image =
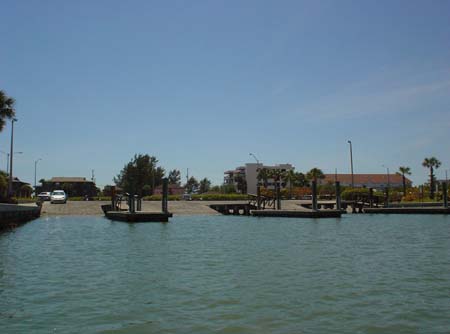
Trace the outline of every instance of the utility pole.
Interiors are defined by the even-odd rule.
[[[350,154],[351,170],[351,183],[353,189],[354,187],[354,174],[353,165],[352,148],[352,143],[349,139],[348,142],[350,146]]]
[[[36,193],[37,179],[37,166],[38,162],[42,160],[40,157],[39,159],[35,160],[34,173],[34,189]]]
[[[12,193],[13,191],[12,187],[13,179],[13,150],[14,130],[14,122],[18,122],[16,118],[13,118],[11,123],[12,125],[11,130],[11,134],[10,153],[10,159],[9,174],[8,195],[9,198],[12,197]]]

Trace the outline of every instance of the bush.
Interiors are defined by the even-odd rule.
[[[152,195],[148,196],[144,196],[142,199],[145,201],[162,201],[162,195]],[[181,195],[168,195],[168,200],[171,201],[177,201],[181,200]]]

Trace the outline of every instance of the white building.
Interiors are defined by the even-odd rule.
[[[264,169],[286,171],[294,170],[294,167],[290,164],[282,164],[271,166],[266,166],[260,163],[248,163],[243,166],[237,167],[235,170],[225,171],[224,184],[233,184],[237,191],[242,191],[241,184],[244,182],[246,190],[248,194],[257,194],[257,186],[258,180],[257,178],[259,170]],[[269,178],[268,183],[268,188],[274,188],[274,180]]]

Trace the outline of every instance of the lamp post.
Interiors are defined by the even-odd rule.
[[[385,168],[386,168],[387,172],[387,187],[390,188],[390,180],[389,167],[388,167],[384,165],[381,166]]]
[[[257,157],[252,153],[249,153],[249,155],[253,157],[256,161],[259,166],[259,161]]]
[[[8,174],[9,167],[10,153],[6,153],[6,152],[0,150],[0,153],[4,154],[6,157],[6,170],[5,170]],[[21,151],[18,151],[14,152],[14,154],[23,154],[23,152]]]
[[[10,160],[9,171],[9,177],[8,192],[8,196],[11,197],[12,193],[13,172],[13,157],[14,153],[13,150],[14,130],[14,123],[18,121],[17,120],[16,118],[13,118],[11,124],[11,134],[10,151],[9,162]]]
[[[4,154],[6,157],[6,170],[4,171],[8,172],[8,168],[9,164],[8,159],[9,161],[9,153],[3,152],[5,151],[0,150],[0,153]]]
[[[37,178],[37,166],[38,162],[42,160],[40,157],[39,159],[35,160],[34,165],[34,189],[36,193],[37,180],[36,182]]]
[[[353,189],[354,187],[354,174],[353,165],[352,148],[352,144],[351,140],[348,140],[350,150],[350,154],[351,170],[351,183]]]

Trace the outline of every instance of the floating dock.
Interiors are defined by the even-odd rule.
[[[273,217],[296,218],[338,218],[342,216],[342,211],[336,210],[328,210],[318,211],[310,210],[312,211],[294,210],[252,210],[251,213],[253,216],[260,217]]]
[[[109,211],[104,214],[108,219],[120,221],[133,223],[140,222],[168,222],[169,218],[173,216],[172,213],[156,212],[142,212],[144,211],[137,212],[115,211]]]
[[[443,214],[445,215],[450,214],[450,208],[442,207],[389,207],[385,208],[364,208],[363,211],[364,213],[373,214]]]

